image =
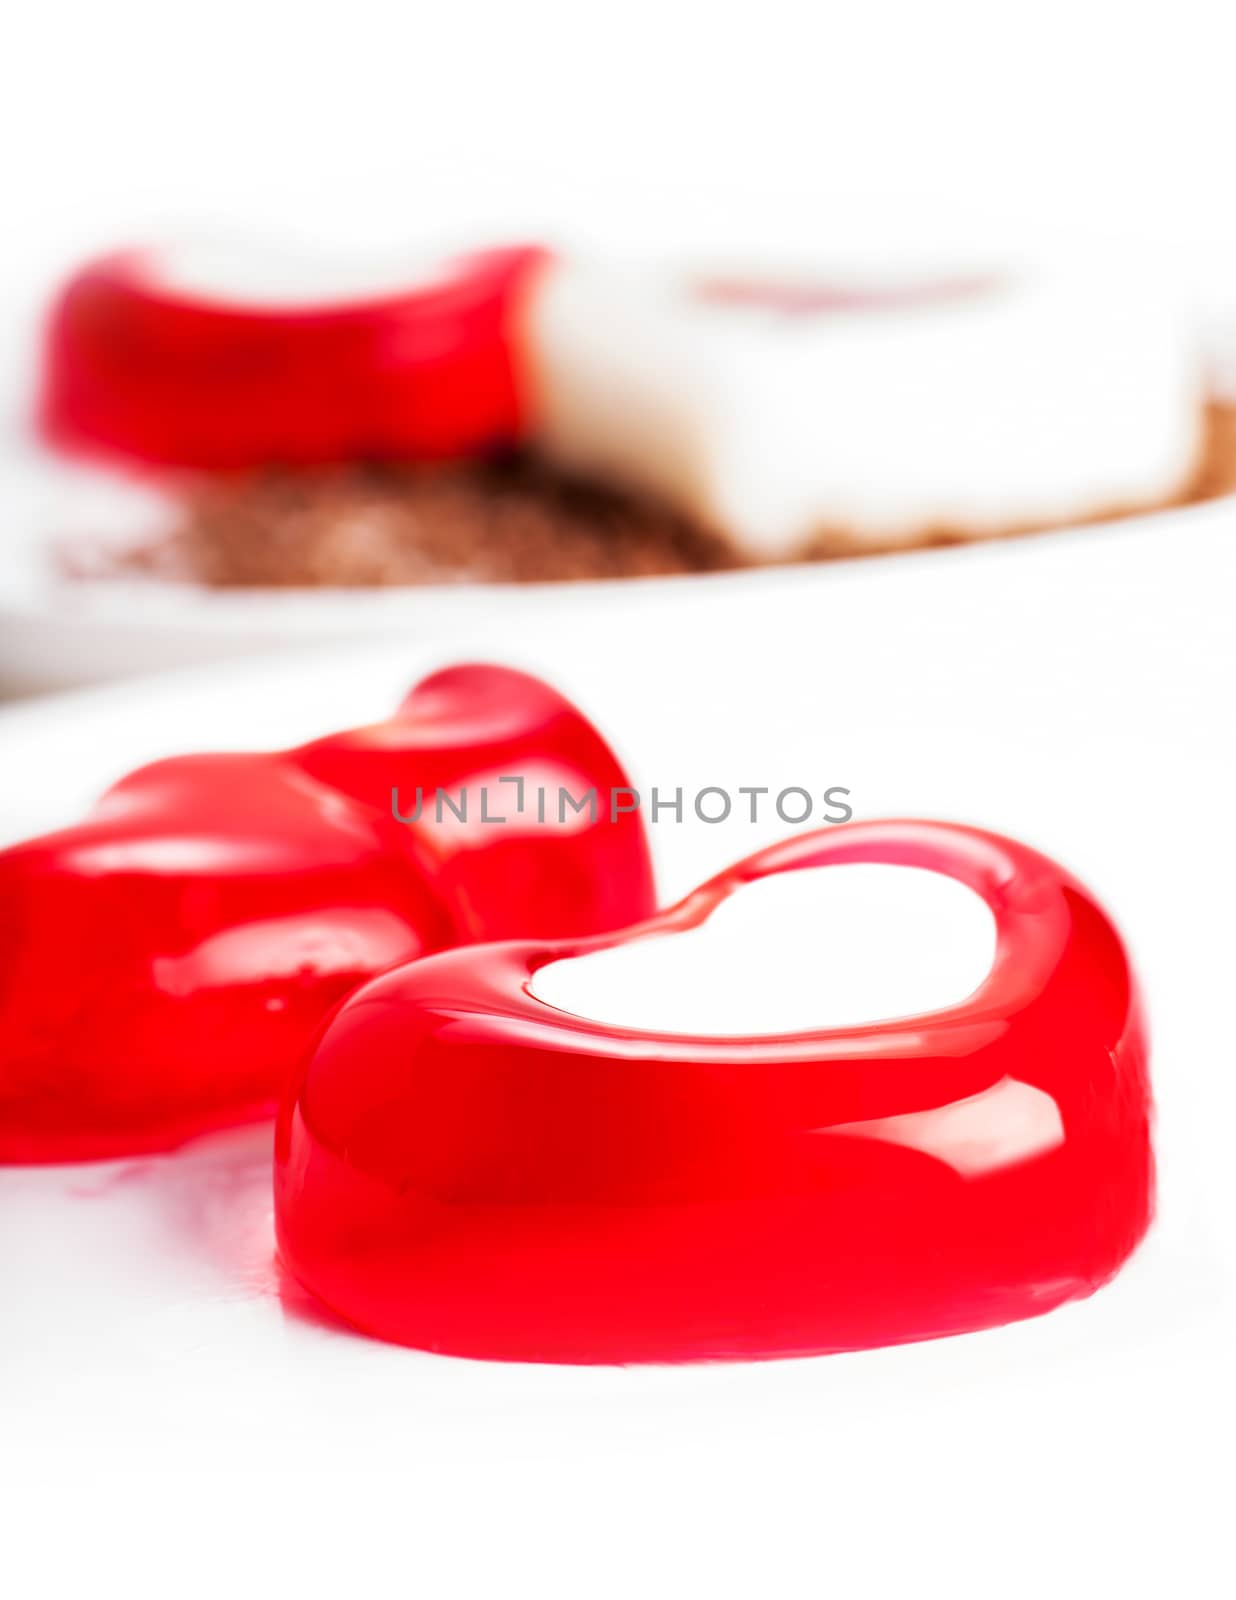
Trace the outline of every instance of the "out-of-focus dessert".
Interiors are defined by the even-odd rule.
[[[888,549],[940,539],[970,539],[1093,519],[1188,498],[1208,457],[1207,398],[1198,349],[1171,299],[1143,281],[1070,266],[987,280],[817,294],[778,285],[720,282],[641,293],[579,270],[561,270],[531,305],[536,434],[549,456],[567,465],[658,492],[720,529],[752,560],[790,560],[820,549]]]
[[[127,253],[88,265],[63,290],[49,320],[41,414],[45,435],[63,458],[121,467],[147,506],[128,536],[102,544],[88,521],[61,545],[62,564],[77,575],[146,573],[218,586],[370,586],[463,581],[538,581],[680,573],[957,542],[1103,520],[1236,489],[1236,414],[1209,394],[1199,338],[1169,292],[1134,272],[1073,263],[952,281],[800,283],[738,276],[621,272],[522,246],[470,256],[423,277],[340,297],[321,287],[229,282],[217,263],[173,253]]]

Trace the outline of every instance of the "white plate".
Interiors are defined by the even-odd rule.
[[[53,561],[53,536],[64,523],[81,524],[83,510],[110,523],[125,504],[119,488],[107,488],[107,473],[71,471],[35,448],[11,452],[0,466],[0,699],[299,645],[391,638],[436,648],[493,629],[505,636],[535,637],[543,627],[556,628],[567,619],[625,614],[633,607],[728,605],[751,584],[750,575],[730,573],[639,579],[527,584],[457,583],[388,588],[220,589],[158,579],[68,579]],[[843,561],[766,575],[774,591],[786,583],[831,589],[859,562]],[[1213,510],[1205,506],[1129,519],[1122,530],[1170,527],[1172,537],[1187,537],[1195,523],[1207,524]],[[951,564],[958,551],[928,551],[921,559]]]
[[[384,1593],[447,1571],[460,1595],[557,1594],[919,1594],[928,1573],[952,1595],[1224,1592],[1232,1415],[1236,1080],[1230,1068],[1230,911],[1236,891],[1230,820],[1236,508],[1215,506],[1126,528],[798,575],[770,574],[703,587],[662,585],[588,614],[501,620],[466,649],[548,669],[610,732],[643,786],[847,785],[858,817],[904,812],[966,818],[1017,833],[1063,858],[1106,898],[1126,930],[1149,996],[1160,1119],[1161,1219],[1116,1283],[1088,1302],[1000,1331],[855,1357],[682,1369],[578,1370],[476,1364],[389,1348],[342,1333],[281,1284],[272,1264],[266,1132],[213,1138],[172,1157],[70,1169],[0,1170],[0,1456],[22,1493],[61,1594],[93,1592],[101,1563],[125,1571],[132,1593],[159,1594],[183,1567],[221,1591]],[[385,642],[101,688],[0,713],[0,831],[59,823],[133,760],[187,747],[286,740],[380,713],[441,652]],[[732,819],[723,825],[662,821],[654,837],[666,893],[786,830]]]
[[[728,584],[733,575],[534,584],[456,583],[387,588],[221,589],[159,579],[72,579],[61,574],[54,555],[67,521],[74,542],[89,550],[84,528],[96,512],[109,535],[129,500],[123,488],[107,486],[108,473],[68,469],[37,449],[14,450],[0,460],[0,699],[303,644],[389,638],[422,643],[448,642],[493,623],[536,630],[541,619],[638,602],[644,594]],[[141,498],[129,506],[136,528],[143,524]]]

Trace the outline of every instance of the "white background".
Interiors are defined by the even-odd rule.
[[[0,1182],[0,1572],[15,1595],[141,1594],[560,1595],[1230,1594],[1233,1080],[1229,1017],[1233,513],[1121,533],[872,567],[688,607],[666,598],[640,615],[641,673],[631,673],[633,619],[618,611],[534,641],[653,783],[820,780],[853,784],[865,814],[910,809],[1003,825],[1062,855],[1106,896],[1129,931],[1151,995],[1164,1181],[1161,1225],[1121,1281],[1088,1305],[994,1334],[854,1358],[700,1370],[575,1373],[432,1360],[334,1335],[279,1300],[270,1275],[264,1148],[250,1136],[139,1173],[5,1174]],[[640,251],[752,246],[831,257],[889,244],[918,252],[1117,233],[1222,280],[1236,228],[1229,213],[1236,120],[1230,9],[1215,3],[720,5],[168,5],[42,1],[7,26],[1,98],[3,342],[19,345],[50,274],[86,247],[202,224],[376,251],[429,237],[545,231]],[[305,687],[209,679],[203,708],[111,690],[86,709],[9,714],[2,731],[5,811],[36,827],[169,726],[232,731],[326,713],[330,694],[378,699],[378,676],[306,673]],[[686,829],[661,856],[670,892],[762,841],[747,831]],[[512,621],[493,649],[529,653]]]
[[[560,0],[524,0],[520,5],[226,0],[174,7],[146,0],[46,0],[24,7],[7,31],[0,131],[5,158],[3,272],[13,305],[36,302],[50,269],[81,249],[181,227],[213,226],[382,251],[429,236],[534,231],[647,249],[715,242],[845,254],[867,239],[927,250],[937,241],[1006,242],[1112,232],[1183,250],[1197,264],[1236,232],[1230,212],[1233,16],[1218,0],[1132,5],[1116,0],[1041,0],[1032,6],[966,0],[721,4],[634,0],[604,10]]]

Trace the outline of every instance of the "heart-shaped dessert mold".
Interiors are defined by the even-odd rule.
[[[1017,842],[955,825],[892,821],[844,825],[759,852],[666,911],[620,933],[583,940],[476,946],[433,956],[366,983],[332,1017],[285,1099],[276,1134],[276,1213],[281,1256],[295,1276],[334,1310],[370,1334],[432,1350],[505,1359],[618,1362],[829,1353],[1000,1325],[1090,1293],[1114,1273],[1149,1225],[1153,1188],[1146,1044],[1134,982],[1118,935],[1090,893],[1053,862]],[[985,900],[996,922],[995,958],[971,995],[935,1012],[849,1027],[724,1037],[638,1030],[590,1020],[547,1005],[532,989],[537,970],[634,940],[672,937],[700,925],[726,897],[772,874],[861,861],[919,867],[953,876]]]
[[[462,837],[428,819],[406,827],[392,816],[390,790],[399,782],[469,781],[500,756],[516,776],[567,764],[591,785],[627,780],[583,714],[536,680],[502,667],[471,666],[435,674],[390,723],[278,755],[204,755],[170,759],[134,772],[107,793],[84,822],[0,852],[0,1161],[89,1159],[172,1145],[211,1126],[271,1112],[281,1089],[329,1010],[359,982],[393,965],[464,940],[502,938],[520,923],[537,933],[598,931],[651,912],[655,902],[646,838],[636,814],[604,828],[482,826]]]

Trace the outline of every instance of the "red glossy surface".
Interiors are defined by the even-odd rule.
[[[1010,840],[942,823],[849,824],[759,853],[640,928],[607,938],[464,948],[397,969],[360,989],[331,1019],[281,1111],[276,1140],[276,1212],[281,1253],[293,1274],[338,1313],[377,1336],[444,1352],[505,1359],[616,1362],[828,1352],[933,1337],[1034,1315],[1102,1285],[1136,1245],[1151,1218],[1153,1183],[1145,1038],[1133,980],[1118,936],[1090,894],[1051,861]],[[985,898],[997,919],[997,955],[987,979],[964,1004],[912,1019],[771,1037],[718,1038],[646,1033],[603,1026],[545,1005],[527,987],[538,966],[632,937],[690,929],[745,883],[772,873],[858,860],[930,867],[953,875]],[[1050,1112],[1051,1138],[1017,1126],[1028,1102]]]
[[[483,770],[495,752],[517,773],[571,758],[596,783],[622,773],[583,714],[536,680],[501,667],[467,666],[438,673],[413,693],[392,723],[279,755],[202,755],[177,758],[138,770],[108,792],[85,822],[0,853],[0,1161],[71,1160],[169,1146],[210,1126],[268,1112],[331,1007],[359,983],[394,964],[466,939],[503,937],[513,916],[538,930],[593,931],[651,912],[655,902],[646,840],[637,816],[592,837],[549,823],[530,832],[489,825],[446,849],[435,843],[432,823],[410,830],[392,818],[388,794],[399,773]]]
[[[270,756],[222,755],[177,758],[140,770],[108,792],[87,822],[14,848],[0,857],[0,878],[6,913],[0,946],[0,1158],[67,1159],[167,1144],[220,1120],[258,1114],[266,1108],[328,1008],[366,976],[451,941],[447,915],[416,874],[390,872],[391,830],[377,817]]]
[[[455,263],[439,281],[400,294],[334,305],[285,308],[214,301],[159,280],[157,257],[133,251],[105,257],[77,272],[52,307],[46,332],[41,415],[46,435],[59,446],[113,451],[147,463],[207,469],[380,458],[434,459],[475,454],[517,440],[524,423],[512,366],[511,333],[520,297],[545,254],[535,247],[489,251]]]
[[[534,938],[607,931],[649,914],[655,908],[655,890],[643,821],[636,811],[620,809],[613,821],[613,794],[626,788],[629,778],[597,731],[570,702],[544,682],[511,670],[462,664],[420,683],[386,723],[331,736],[292,753],[310,774],[389,814],[397,794],[401,839],[453,906],[462,934],[475,939]],[[596,790],[599,802],[580,811],[559,800],[562,789],[578,801],[588,790]]]

